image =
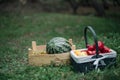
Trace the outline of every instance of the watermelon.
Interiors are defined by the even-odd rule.
[[[49,54],[62,53],[69,52],[71,49],[71,43],[70,45],[69,41],[62,37],[56,37],[52,39],[46,44],[46,52]]]

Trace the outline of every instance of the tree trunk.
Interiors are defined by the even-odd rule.
[[[27,0],[19,0],[19,2],[23,5],[25,5],[27,2]]]
[[[93,6],[96,11],[98,16],[104,16],[105,15],[105,11],[103,5],[101,4],[96,0],[92,0],[93,2]]]
[[[77,14],[77,11],[78,7],[73,7],[73,14]]]
[[[32,3],[34,3],[38,1],[39,0],[28,0]]]
[[[77,10],[79,7],[79,2],[78,2],[75,0],[66,0],[70,5],[73,11],[73,14],[77,14]]]
[[[90,0],[80,0],[81,5],[84,6],[90,6],[89,1]]]
[[[107,1],[108,0],[102,0],[104,8],[105,9],[109,9],[109,5]]]
[[[118,6],[116,5],[120,6],[120,4],[119,0],[113,0],[113,5],[116,6]]]

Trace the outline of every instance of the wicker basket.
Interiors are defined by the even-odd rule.
[[[71,58],[71,62],[73,66],[73,69],[78,72],[84,72],[84,73],[88,72],[92,70],[99,69],[104,69],[105,67],[109,67],[115,65],[116,63],[116,58],[117,54],[116,51],[115,51],[111,49],[110,48],[110,52],[109,53],[99,54],[98,51],[99,51],[97,37],[95,32],[92,27],[88,26],[89,27],[85,27],[84,31],[84,35],[86,47],[85,49],[80,49],[82,50],[86,50],[87,48],[88,43],[87,40],[87,35],[86,37],[87,33],[87,30],[90,30],[92,32],[94,39],[94,41],[96,45],[96,54],[94,55],[85,56],[85,57],[80,56],[76,56],[73,50],[70,52]]]

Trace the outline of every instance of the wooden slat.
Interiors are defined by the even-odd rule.
[[[53,62],[55,65],[57,62],[57,66],[59,64],[65,64],[69,62],[70,58],[70,57],[69,53],[65,53],[61,54],[48,54],[38,55],[34,55],[29,57],[29,64],[34,65],[40,66],[43,65],[49,65]]]
[[[36,41],[32,41],[32,47],[33,51],[36,51],[37,50],[36,45]]]
[[[72,46],[73,44],[72,39],[69,39],[69,42]]]
[[[37,46],[37,50],[46,50],[46,45],[39,45],[41,46]]]
[[[72,50],[75,50],[76,49],[76,45],[72,45]]]

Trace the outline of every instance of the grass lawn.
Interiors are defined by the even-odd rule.
[[[25,14],[11,13],[0,13],[0,80],[119,80],[120,78],[120,28],[119,30],[120,25],[120,21],[119,17],[115,18],[116,17],[107,17],[103,18],[92,16],[86,16],[70,15],[66,14],[48,13]],[[37,67],[28,65],[28,56],[27,58],[28,52],[28,48],[31,47],[31,43],[34,39],[40,46],[40,44],[44,44],[54,37],[59,36],[67,38],[67,39],[72,38],[75,45],[76,43],[78,49],[79,48],[83,48],[85,47],[83,37],[83,31],[84,27],[90,25],[95,29],[95,30],[98,36],[98,39],[103,41],[107,46],[113,49],[118,53],[117,61],[117,65],[115,68],[107,69],[103,70],[105,71],[96,72],[98,71],[93,71],[84,75],[85,74],[73,72],[71,65],[67,65],[58,67],[55,67],[51,65],[49,66]],[[93,39],[91,35],[89,35],[89,42],[93,44]]]

